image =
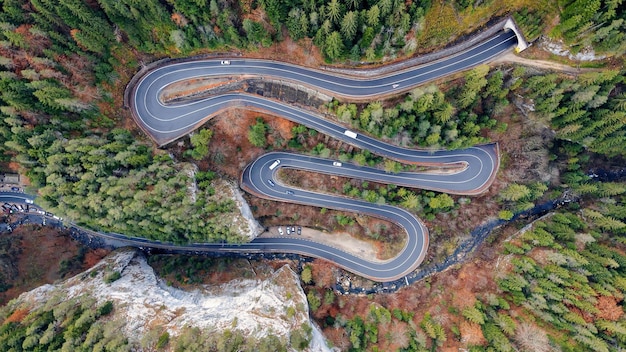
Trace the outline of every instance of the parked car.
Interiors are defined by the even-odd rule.
[[[281,226],[279,226],[278,229],[279,234],[281,235],[285,234],[284,233]]]
[[[298,226],[297,229],[297,234],[300,235],[302,234],[302,230],[301,226]]]
[[[288,225],[286,228],[286,232],[288,236],[289,235],[291,234],[291,229]]]

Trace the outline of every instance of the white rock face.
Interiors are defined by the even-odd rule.
[[[562,42],[554,42],[544,38],[540,44],[542,48],[553,54],[560,56],[567,56],[570,60],[585,61],[603,60],[606,56],[597,56],[594,51],[590,48],[586,48],[582,50],[574,55],[568,50]]]
[[[126,321],[123,331],[130,341],[139,341],[151,326],[157,325],[166,328],[174,340],[184,326],[197,327],[206,331],[221,331],[227,329],[239,330],[246,336],[263,337],[271,333],[288,341],[290,332],[300,328],[304,323],[314,327],[313,338],[309,351],[328,351],[321,334],[309,318],[307,299],[299,283],[297,275],[287,266],[278,269],[265,280],[251,279],[237,279],[217,287],[210,287],[211,294],[208,290],[189,292],[167,286],[155,274],[143,255],[129,249],[122,249],[112,253],[88,271],[54,285],[45,285],[21,295],[18,300],[31,302],[36,305],[42,305],[55,294],[64,293],[68,299],[79,295],[88,294],[95,297],[100,305],[109,300],[114,302],[116,317]],[[105,283],[103,278],[113,271],[121,272],[121,278],[109,284]],[[98,272],[93,277],[89,274],[93,271]],[[293,313],[288,315],[288,309]]]
[[[264,231],[264,229],[254,217],[250,208],[248,204],[243,197],[240,190],[237,185],[231,184],[233,183],[228,183],[234,199],[241,214],[241,218],[244,218],[243,224],[235,224],[238,228],[239,233],[247,234],[246,235],[251,241]]]

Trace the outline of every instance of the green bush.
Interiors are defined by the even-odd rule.
[[[499,219],[507,221],[512,219],[514,215],[514,214],[512,211],[508,210],[501,210],[503,211],[499,211],[498,215]]]
[[[104,281],[105,283],[109,284],[121,278],[121,273],[117,271],[115,271],[105,276]]]
[[[107,301],[105,304],[98,309],[98,316],[103,316],[107,315],[111,313],[113,309],[113,302],[111,301]]]
[[[159,336],[156,346],[157,349],[163,349],[169,342],[170,336],[168,332],[167,331],[165,332]]]

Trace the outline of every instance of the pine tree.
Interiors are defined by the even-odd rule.
[[[527,197],[531,194],[531,190],[527,186],[518,184],[511,184],[500,192],[500,198],[507,201],[517,201]]]
[[[466,308],[462,311],[462,315],[471,322],[481,325],[485,324],[485,317],[483,313],[474,306],[470,306]]]
[[[357,27],[357,15],[355,11],[350,11],[345,14],[341,23],[341,32],[344,36],[347,41],[352,41],[356,33]]]
[[[335,60],[339,59],[342,55],[344,50],[344,45],[341,36],[338,31],[334,31],[327,37],[324,48],[324,51],[327,57],[331,60]]]
[[[312,280],[312,272],[310,266],[307,265],[302,271],[301,275],[302,281],[306,284],[311,284]]]
[[[338,23],[340,18],[341,18],[342,10],[341,5],[338,0],[331,0],[326,6],[327,16],[330,21],[334,24]]]
[[[366,16],[366,20],[368,25],[372,27],[377,27],[379,24],[380,15],[380,11],[378,5],[374,5],[367,11]]]
[[[417,209],[419,206],[419,199],[415,193],[409,191],[406,195],[402,197],[402,206],[409,209]]]

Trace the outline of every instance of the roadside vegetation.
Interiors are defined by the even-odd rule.
[[[335,100],[331,106],[339,121],[351,127],[360,129],[375,137],[391,141],[404,146],[413,147],[458,149],[487,142],[488,140],[480,135],[482,129],[506,130],[506,124],[498,125],[498,121],[490,117],[499,114],[508,103],[507,97],[509,90],[504,85],[504,74],[500,69],[490,73],[487,65],[481,65],[465,74],[463,85],[454,85],[444,93],[435,85],[415,88],[399,102],[390,106],[379,101],[370,103],[359,108],[356,104],[339,104]]]

